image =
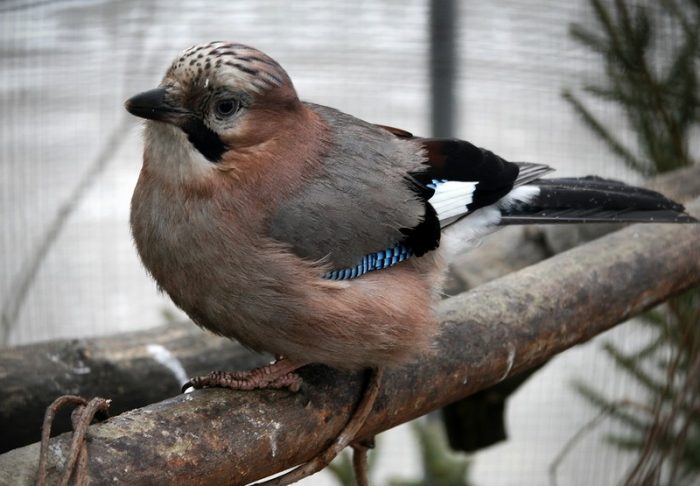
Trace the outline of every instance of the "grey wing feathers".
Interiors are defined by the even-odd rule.
[[[425,206],[415,195],[407,182],[407,174],[421,165],[424,159],[415,143],[398,138],[385,130],[333,109],[317,105],[306,104],[322,117],[330,129],[331,138],[325,141],[327,151],[317,172],[308,177],[307,184],[295,195],[279,206],[270,223],[269,233],[272,238],[289,245],[296,254],[309,260],[327,260],[334,269],[354,266],[368,254],[391,247],[406,238],[401,229],[416,227],[425,215]]]
[[[518,175],[513,185],[515,187],[527,184],[542,177],[546,174],[556,170],[547,165],[527,162],[515,162],[519,169]]]

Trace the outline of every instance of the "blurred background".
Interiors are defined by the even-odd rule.
[[[563,91],[578,92],[585,83],[604,83],[609,72],[599,54],[570,35],[571,22],[596,29],[596,4],[608,5],[614,2],[519,0],[433,2],[429,0],[335,1],[240,0],[231,2],[205,1],[4,0],[0,5],[0,252],[1,346],[11,346],[53,339],[105,335],[160,326],[179,311],[158,292],[137,258],[128,227],[129,200],[141,165],[141,122],[125,113],[123,102],[133,94],[155,87],[177,52],[193,44],[214,40],[230,40],[254,46],[274,57],[288,71],[302,99],[335,107],[369,121],[403,128],[416,134],[454,135],[489,149],[509,160],[541,162],[555,167],[560,175],[598,175],[639,183],[643,175],[616,154],[584,122]],[[570,439],[601,412],[570,385],[574,379],[594,383],[601,392],[626,397],[640,396],[640,384],[619,371],[600,344],[611,341],[624,349],[635,349],[648,341],[651,331],[626,324],[597,339],[558,356],[516,391],[508,403],[506,421],[510,439],[472,455],[464,484],[484,485],[541,485],[550,482],[549,469]],[[607,419],[581,440],[556,470],[559,485],[617,484],[631,465],[635,455],[602,440],[622,425]],[[396,479],[418,480],[422,474],[420,443],[409,425],[380,436],[374,475],[377,485]],[[583,92],[588,107],[611,128],[622,143],[634,144],[635,135],[621,106]],[[339,482],[326,471],[302,484],[333,485]],[[437,9],[443,9],[442,34],[430,35]],[[662,33],[671,41],[683,35],[671,22]],[[431,102],[444,111],[432,114]],[[442,87],[435,97],[431,86]]]

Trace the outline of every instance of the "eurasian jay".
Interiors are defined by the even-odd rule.
[[[252,47],[226,42],[213,42],[188,48],[173,61],[159,87],[128,99],[125,106],[131,114],[146,118],[143,165],[131,204],[131,227],[139,255],[160,288],[201,327],[233,339],[254,350],[274,354],[279,359],[270,366],[248,372],[216,373],[190,380],[193,387],[220,386],[242,389],[273,387],[297,390],[302,380],[294,371],[310,362],[347,369],[397,367],[429,352],[438,329],[435,309],[445,268],[443,237],[453,231],[466,246],[503,225],[531,223],[693,221],[682,206],[655,192],[596,177],[542,179],[552,168],[535,163],[513,163],[463,140],[420,138],[402,130],[366,122],[332,108],[300,101],[288,74],[276,61]],[[350,442],[351,433],[336,450]]]

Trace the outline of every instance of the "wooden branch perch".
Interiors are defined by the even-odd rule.
[[[183,322],[148,330],[101,338],[60,340],[0,350],[0,453],[38,440],[45,409],[56,398],[67,393],[89,397],[103,396],[113,399],[110,413],[114,415],[176,395],[188,377],[207,373],[215,369],[243,369],[263,365],[272,358],[249,352],[238,344],[201,330],[190,322]],[[54,432],[63,432],[71,429],[69,413],[59,414],[54,423]]]
[[[116,415],[175,395],[181,384],[162,358],[171,357],[170,363],[180,363],[187,376],[199,375],[215,369],[244,369],[263,364],[268,358],[247,352],[236,343],[200,330],[189,321],[149,330],[106,337],[60,340],[0,350],[0,431],[0,453],[35,442],[38,438],[44,410],[56,397],[68,392],[86,397],[105,396],[112,398],[112,414]],[[456,259],[451,266],[454,270],[453,285],[449,285],[451,293],[458,293],[547,258],[562,243],[548,241],[542,233],[566,233],[565,242],[570,243],[616,229],[617,225],[559,226],[549,227],[509,227],[488,238],[481,246]],[[700,194],[700,165],[658,176],[648,181],[648,185],[678,200],[687,200]],[[60,433],[71,429],[68,413],[61,413],[56,420],[53,431]]]
[[[443,330],[434,354],[407,367],[389,371],[376,405],[360,435],[368,437],[436,409],[536,365],[575,344],[581,342],[687,288],[700,283],[700,225],[635,225],[444,301],[440,308]],[[322,450],[341,429],[360,395],[362,376],[315,366],[302,371],[306,384],[301,394],[273,391],[236,393],[226,390],[202,390],[128,412],[89,428],[89,477],[97,484],[117,481],[130,484],[245,484],[307,460]],[[38,459],[37,443],[0,456],[0,483],[27,484],[33,481]],[[51,440],[49,461],[50,478],[57,478],[71,437],[65,433]],[[700,201],[692,209],[700,210]]]

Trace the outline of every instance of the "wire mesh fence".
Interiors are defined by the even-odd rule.
[[[179,311],[158,292],[138,261],[128,229],[129,200],[140,168],[140,123],[127,115],[121,104],[131,95],[155,86],[177,52],[196,43],[222,38],[248,44],[267,52],[287,69],[302,99],[332,106],[369,121],[405,128],[415,134],[430,134],[429,23],[430,3],[426,0],[405,0],[321,2],[249,1],[101,1],[97,0],[7,1],[0,4],[0,292],[2,300],[4,346],[56,338],[91,336],[145,328],[164,323],[168,314]],[[565,175],[597,174],[628,180],[635,178],[586,130],[560,95],[562,89],[601,75],[602,67],[567,35],[570,21],[583,21],[590,14],[588,1],[525,0],[475,1],[457,2],[456,135],[511,159],[548,163]],[[563,443],[593,414],[566,385],[573,375],[583,373],[618,390],[635,386],[620,381],[598,357],[595,343],[570,352],[554,361],[514,397],[508,416],[513,440],[477,455],[471,473],[476,484],[544,484],[548,467]],[[601,445],[594,435],[561,469],[561,484],[609,484],[625,467],[624,455]],[[405,427],[381,443],[380,480],[418,470],[415,446],[405,446]],[[619,113],[600,102],[593,107],[609,120],[619,120]],[[644,338],[620,328],[613,334],[631,343]],[[332,484],[328,477],[307,479],[308,484]]]

